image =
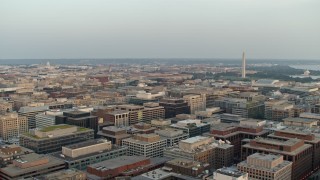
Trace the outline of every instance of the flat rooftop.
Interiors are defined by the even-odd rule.
[[[276,159],[280,158],[282,155],[276,154],[268,154],[256,153],[249,156],[249,157],[262,160],[267,161],[271,161],[271,162],[275,160]]]
[[[298,139],[294,139],[282,140],[277,140],[269,138],[255,138],[257,139],[253,139],[257,142],[265,143],[268,144],[279,145],[279,146],[283,145],[292,146],[296,144],[302,140]]]
[[[315,119],[300,118],[286,118],[282,120],[285,121],[289,121],[296,122],[311,123],[318,121]]]
[[[206,139],[210,139],[210,137],[198,136],[194,136],[196,137],[187,138],[189,139],[182,140],[179,142],[190,143],[190,144],[195,143]]]
[[[103,139],[93,139],[89,140],[82,142],[66,146],[63,146],[70,149],[77,149],[85,147],[88,147],[93,145],[105,143],[109,142],[111,142]]]
[[[248,173],[245,173],[240,171],[235,167],[226,167],[216,170],[216,174],[217,173],[229,176],[238,178]]]
[[[127,147],[123,147],[114,145],[112,145],[111,149],[107,149],[97,152],[95,152],[79,156],[75,157],[63,156],[62,157],[61,152],[57,152],[52,154],[52,156],[57,157],[55,158],[61,159],[67,162],[70,162],[82,159],[86,159],[90,157],[100,156],[101,155],[107,153],[107,154],[110,153],[120,151],[126,151],[127,149]]]
[[[42,132],[47,132],[56,130],[61,129],[65,129],[69,128],[74,127],[73,125],[61,124],[63,125],[58,125],[50,126],[39,129],[38,130]]]
[[[305,144],[302,146],[298,148],[293,151],[290,152],[286,151],[277,150],[277,149],[266,148],[258,146],[251,146],[250,143],[246,143],[248,144],[243,145],[243,147],[248,148],[256,149],[258,150],[265,151],[276,154],[280,154],[291,155],[293,156],[298,154],[303,151],[311,147],[312,147],[312,145],[306,144]]]
[[[209,164],[204,164],[200,162],[186,159],[181,158],[177,158],[172,160],[171,160],[166,163],[171,164],[173,164],[174,165],[186,167],[188,168],[205,166],[209,166]]]
[[[8,165],[7,167],[3,168],[0,169],[1,172],[7,174],[12,177],[17,176],[22,174],[26,174],[32,172],[37,171],[40,169],[47,169],[51,167],[61,165],[61,166],[64,165],[64,161],[60,160],[49,155],[42,155],[31,153],[33,154],[28,154],[28,155],[23,157],[22,159],[26,161],[32,161],[37,160],[41,158],[48,158],[49,160],[49,162],[45,164],[42,164],[38,166],[35,166],[27,168],[20,168],[12,164]]]
[[[124,128],[113,126],[106,126],[108,127],[103,127],[103,130],[112,131],[113,132],[117,132],[127,130]]]
[[[105,170],[109,169],[113,169],[127,165],[132,164],[145,160],[149,159],[151,159],[143,156],[121,156],[119,157],[118,157],[104,161],[100,162],[95,164],[89,165],[89,167],[97,169],[98,168],[105,169]]]
[[[128,114],[129,112],[130,111],[122,110],[116,110],[114,111],[105,113],[108,114],[113,115],[124,114]]]

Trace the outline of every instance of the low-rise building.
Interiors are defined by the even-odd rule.
[[[205,173],[206,171],[209,172],[210,166],[208,163],[203,163],[196,161],[180,158],[176,158],[165,163],[165,164],[164,168],[173,172],[184,175],[193,177],[197,177],[201,174]]]
[[[127,151],[127,148],[114,145],[112,145],[110,141],[105,140],[101,139],[94,139],[90,140],[62,147],[62,152],[55,153],[52,155],[64,161],[65,161],[66,164],[68,168],[73,168],[81,170],[85,170],[88,165],[96,163],[117,157],[126,155]]]
[[[155,169],[164,165],[164,163],[169,160],[165,158],[150,158],[142,156],[123,156],[104,161],[94,164],[88,166],[87,169],[87,179],[90,180],[106,180],[113,179],[116,177],[121,176],[125,176],[129,177],[132,176],[136,176],[149,171],[150,170]]]
[[[242,172],[240,171],[236,168],[229,167],[225,167],[217,170],[213,173],[213,180],[248,180],[248,173]]]
[[[12,161],[18,158],[22,155],[26,154],[33,153],[33,151],[29,149],[13,144],[11,145],[4,145],[0,147],[0,167],[5,167],[7,165],[12,163]]]
[[[284,119],[283,120],[283,124],[287,126],[292,126],[305,127],[310,128],[316,126],[317,126],[318,122],[319,121],[315,119],[299,118],[286,118]]]
[[[94,138],[94,130],[71,125],[61,124],[59,125],[51,126],[40,129],[33,129],[29,130],[29,132],[24,134],[19,137],[20,145],[30,149],[40,154],[45,154],[54,152],[61,151],[62,147],[63,146],[80,142]]]
[[[34,178],[34,180],[86,180],[86,173],[75,169],[66,169],[68,170],[63,170],[52,173],[51,173],[37,177]]]
[[[22,156],[18,159],[13,160],[11,164],[4,168],[0,168],[0,179],[5,180],[15,180],[34,177],[47,174],[53,172],[65,169],[65,164],[63,161],[48,155],[41,155],[33,153],[29,154],[27,154]]]

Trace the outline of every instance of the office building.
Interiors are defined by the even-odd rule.
[[[162,99],[159,104],[159,105],[164,107],[165,111],[165,118],[172,118],[179,114],[189,114],[190,112],[190,107],[189,107],[187,102],[186,102],[182,99],[175,99],[169,98],[167,99]]]
[[[139,122],[141,123],[137,123],[127,128],[127,133],[130,134],[149,134],[154,133],[157,128],[151,126],[153,125],[149,124],[146,123],[141,122]]]
[[[270,120],[274,119],[273,118],[272,113],[273,115],[273,106],[277,106],[288,102],[284,100],[276,100],[274,99],[272,100],[265,101],[265,111],[264,116],[265,114],[265,119]]]
[[[256,153],[247,157],[247,160],[242,162],[237,165],[238,169],[242,172],[248,173],[249,179],[255,179],[276,180],[288,180],[292,179],[292,162],[283,160],[283,156],[281,155],[280,155]]]
[[[197,177],[202,174],[203,174],[210,169],[210,165],[207,163],[203,163],[196,161],[180,158],[176,158],[165,163],[165,165],[163,169],[170,169],[170,171],[176,173],[192,177]]]
[[[96,137],[96,135],[98,131],[98,117],[96,116],[92,116],[91,117],[90,112],[78,111],[72,111],[70,112],[63,112],[63,116],[56,116],[56,123],[59,124],[66,124],[73,125],[81,127],[93,129]]]
[[[173,146],[179,143],[179,141],[189,138],[189,135],[181,130],[170,128],[165,128],[167,129],[157,130],[156,129],[155,134],[157,134],[164,139],[168,140],[167,141],[167,147]]]
[[[40,113],[42,113],[49,110],[49,106],[38,106],[34,107],[28,106],[24,106],[19,109],[18,114],[20,116],[24,116],[26,117],[28,121],[28,125],[29,129],[36,128],[36,123],[35,116]]]
[[[34,180],[86,180],[87,178],[86,173],[78,170],[76,169],[65,169],[67,170],[63,170],[47,174],[40,176],[34,178]]]
[[[159,157],[163,156],[163,151],[166,146],[167,146],[167,142],[166,139],[162,139],[159,135],[155,134],[135,134],[137,135],[133,135],[133,137],[125,139],[122,142],[123,146],[127,147],[128,149],[128,155],[133,155],[149,157]]]
[[[195,114],[196,111],[204,111],[206,108],[206,99],[205,95],[201,95],[192,94],[188,95],[183,96],[183,99],[187,102],[189,107],[190,107],[190,112],[191,114]]]
[[[120,110],[116,110],[118,111],[109,112],[105,114],[105,121],[110,122],[115,126],[118,127],[125,127],[129,126],[129,113],[128,111]]]
[[[233,146],[234,144],[234,158],[236,159],[240,159],[241,153],[241,141],[245,139],[254,139],[257,137],[266,137],[269,133],[269,131],[264,129],[263,127],[266,122],[262,120],[249,119],[245,119],[236,124],[226,123],[221,123],[216,125],[212,127],[211,132],[210,134],[205,134],[208,136],[212,136],[217,140],[222,140],[228,142],[230,142]]]
[[[294,105],[286,101],[278,101],[272,100],[274,101],[269,101],[265,102],[265,107],[266,119],[276,121],[281,121],[286,118],[295,117],[299,117],[301,113],[303,113],[305,110]]]
[[[311,174],[312,168],[312,146],[308,144],[305,144],[303,140],[295,139],[283,140],[279,140],[268,138],[257,138],[252,140],[247,144],[243,145],[241,155],[242,159],[245,160],[249,156],[258,152],[266,154],[277,154],[282,155],[284,160],[292,162],[292,180],[298,180],[302,179]]]
[[[318,120],[314,119],[300,118],[285,118],[284,120],[283,118],[283,124],[286,126],[305,127],[308,128],[316,127],[318,123]]]
[[[11,145],[4,145],[0,146],[0,167],[2,168],[13,162],[11,161],[18,158],[22,155],[26,154],[33,153],[33,151],[29,149],[13,144]]]
[[[82,142],[65,146],[62,147],[62,151],[52,154],[55,157],[62,160],[66,163],[68,169],[69,168],[73,168],[81,170],[85,170],[88,165],[100,162],[106,160],[126,155],[127,151],[127,149],[128,148],[115,145],[112,145],[110,141],[105,140],[101,139],[93,139]]]
[[[118,105],[115,109],[127,111],[129,112],[129,125],[131,125],[141,122],[151,123],[151,120],[158,119],[163,119],[165,116],[165,112],[164,107],[160,106],[159,107],[159,103],[145,103],[144,106],[132,105]]]
[[[98,132],[98,136],[102,138],[104,138],[112,142],[112,144],[114,144],[120,146],[122,145],[122,140],[128,138],[132,136],[133,135],[127,134],[127,130],[124,128],[120,128],[113,126],[107,126],[109,127],[105,127],[100,131]]]
[[[17,143],[19,142],[15,142],[15,139],[18,139],[19,135],[24,133],[28,131],[28,121],[26,117],[24,116],[20,116],[16,113],[6,113],[8,114],[1,115],[0,118],[0,137],[5,141],[10,142]]]
[[[151,123],[151,120],[158,119],[164,119],[165,117],[165,111],[164,107],[159,105],[159,103],[155,103],[149,102],[151,103],[145,103],[143,104],[144,108],[143,113],[143,122],[147,123]]]
[[[35,117],[36,128],[41,128],[55,125],[56,123],[56,116],[58,116],[63,115],[63,111],[51,110],[52,111],[48,111],[41,113],[37,114]]]
[[[175,158],[180,158],[207,163],[213,168],[217,169],[218,168],[225,167],[229,166],[233,164],[233,145],[231,145],[222,141],[216,141],[212,138],[200,136],[189,138],[185,140],[180,141],[178,146],[170,147],[166,148],[164,152],[164,157]]]
[[[216,99],[214,103],[216,107],[219,107],[227,113],[232,114],[239,115],[244,118],[249,118],[262,119],[264,118],[264,114],[265,108],[263,99],[258,95],[255,97],[249,97],[253,99],[252,100],[244,97],[242,98],[235,98],[225,97]]]
[[[29,154],[28,154],[20,156],[20,158],[13,160],[11,164],[4,168],[0,168],[0,179],[5,180],[19,180],[25,178],[25,179],[42,175],[45,175],[49,173],[54,172],[65,169],[65,164],[63,161],[48,155],[41,155],[33,153]]]
[[[97,107],[93,107],[95,108],[91,111],[91,115],[96,116],[97,116],[99,120],[99,124],[104,124],[106,119],[106,113],[111,112],[112,112],[116,109],[115,108],[114,106],[99,106]]]
[[[61,151],[62,147],[67,145],[89,140],[94,138],[94,130],[71,125],[61,124],[59,125],[51,126],[40,129],[33,129],[29,130],[29,132],[24,134],[20,136],[20,145],[24,147],[28,148],[40,154],[45,154],[54,152]]]
[[[120,176],[129,177],[136,176],[149,171],[160,167],[164,165],[164,163],[169,160],[165,158],[150,158],[142,156],[122,156],[116,158],[104,161],[91,165],[90,164],[87,168],[87,179],[90,180],[110,180]]]
[[[203,122],[200,120],[193,120],[189,119],[187,120],[178,121],[176,124],[172,124],[170,127],[177,129],[183,130],[184,132],[189,134],[189,137],[201,136],[204,133],[206,133],[210,131],[210,124],[201,123]]]
[[[163,128],[169,127],[171,124],[171,120],[169,119],[159,119],[157,120],[152,120],[151,122],[151,126],[154,127],[162,129]]]
[[[320,140],[319,136],[315,133],[312,133],[309,129],[303,128],[298,128],[293,127],[289,128],[281,130],[277,130],[273,133],[269,135],[268,134],[268,138],[276,139],[281,140],[288,140],[291,138],[296,138],[302,140],[304,140],[305,144],[313,145],[312,146],[312,166],[313,170],[316,170],[320,168],[320,155],[319,157],[320,151]]]
[[[226,167],[218,169],[213,173],[213,180],[248,180],[248,173],[242,172],[237,169],[238,168],[230,167]]]

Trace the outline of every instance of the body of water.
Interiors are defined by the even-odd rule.
[[[309,70],[320,71],[320,62],[319,64],[309,65],[291,65],[289,66],[296,69]]]
[[[309,77],[313,79],[319,79],[320,77],[320,76],[315,76],[309,75],[311,76],[296,75],[293,75],[289,77],[296,78],[309,78]]]

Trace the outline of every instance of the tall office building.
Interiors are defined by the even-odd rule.
[[[159,107],[159,103],[144,103],[144,105],[142,106],[135,105],[129,104],[119,105],[115,108],[118,110],[122,110],[130,112],[129,113],[129,125],[135,124],[141,122],[151,123],[151,120],[158,119],[163,119],[165,116],[165,111],[164,107],[160,106]]]
[[[0,136],[3,140],[8,141],[9,141],[14,138],[18,138],[19,135],[28,131],[28,122],[26,117],[24,116],[18,116],[18,114],[16,113],[10,113],[8,114],[2,115],[0,118]]]
[[[72,111],[70,112],[65,112],[64,111],[63,116],[56,116],[56,123],[59,124],[64,124],[75,125],[81,127],[93,129],[96,137],[96,135],[98,131],[98,118],[97,116],[93,116],[88,112],[76,111]]]
[[[162,99],[159,104],[159,105],[164,107],[165,111],[165,118],[172,118],[179,114],[189,114],[190,112],[190,107],[189,107],[187,102],[186,102],[182,99],[175,99],[169,98],[167,99]]]
[[[163,151],[164,149],[167,145],[167,140],[160,137],[159,135],[155,134],[137,134],[139,135],[135,135],[131,138],[124,139],[122,142],[123,146],[129,147],[128,148],[128,155],[132,156],[133,155],[149,157],[159,157],[163,156]]]
[[[181,158],[210,164],[210,167],[215,168],[219,168],[231,166],[233,163],[233,153],[234,149],[233,145],[231,145],[222,141],[217,141],[213,138],[200,136],[190,138],[186,139],[179,142],[178,146],[169,147],[164,150],[164,156],[170,158]]]
[[[237,165],[238,169],[242,172],[248,173],[249,177],[249,179],[255,179],[276,180],[280,180],[291,179],[292,163],[292,162],[284,160],[282,155],[256,153],[247,157],[247,160],[242,162]]]
[[[198,95],[194,94],[191,94],[183,96],[183,98],[188,104],[189,107],[190,105],[190,113],[193,114],[197,111],[204,111],[206,108],[206,99],[205,95]]]
[[[291,138],[295,138],[303,140],[306,143],[304,144],[308,144],[312,145],[312,164],[313,170],[318,170],[320,167],[320,155],[319,157],[320,151],[320,139],[317,134],[318,133],[313,133],[307,128],[298,128],[300,129],[293,127],[289,128],[281,130],[277,130],[273,133],[267,136],[269,137],[269,138],[281,140],[287,140]]]
[[[27,117],[28,123],[28,125],[29,129],[36,128],[36,121],[35,116],[40,113],[42,113],[49,110],[49,106],[41,106],[35,107],[23,106],[25,107],[21,107],[18,112],[19,116],[23,116]]]
[[[245,52],[243,52],[242,59],[242,78],[246,78],[246,65]]]
[[[299,180],[303,179],[311,174],[312,170],[312,145],[306,144],[305,145],[304,140],[297,139],[279,140],[268,138],[257,138],[252,140],[247,144],[243,145],[242,148],[241,155],[243,160],[247,159],[247,157],[258,152],[258,153],[271,154],[278,154],[283,156],[283,160],[290,161],[292,162],[292,180]]]
[[[218,140],[229,141],[233,146],[234,144],[234,158],[236,159],[240,158],[241,154],[241,144],[242,140],[247,139],[254,139],[257,137],[265,137],[269,134],[269,130],[264,130],[263,127],[266,122],[261,120],[262,121],[252,119],[248,119],[246,120],[241,120],[239,124],[227,123],[223,123],[217,124],[212,127],[211,132],[210,134],[205,134],[208,136],[212,136],[216,139]]]
[[[31,153],[29,154],[21,155],[20,157],[14,160],[12,160],[12,164],[0,169],[0,179],[3,180],[12,180],[27,179],[31,179],[34,177],[39,176],[58,171],[65,169],[65,165],[64,161],[58,159],[52,156],[48,155],[40,155],[35,153]]]
[[[129,126],[129,111],[120,110],[116,110],[116,111],[106,113],[105,116],[105,121],[112,123],[114,126],[119,127],[125,127]]]

